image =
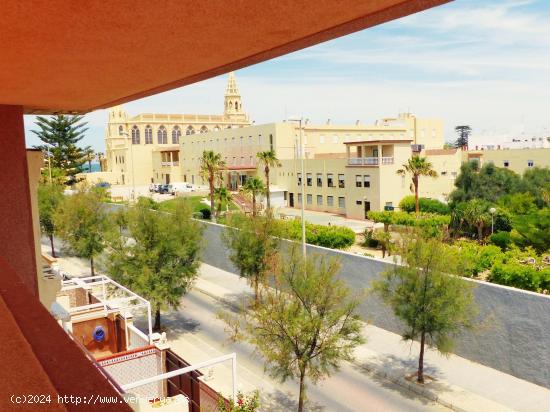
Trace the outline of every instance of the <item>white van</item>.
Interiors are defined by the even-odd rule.
[[[172,187],[173,193],[176,196],[183,194],[181,193],[186,193],[195,192],[195,187],[191,184],[184,182],[175,182],[177,183],[172,183]]]

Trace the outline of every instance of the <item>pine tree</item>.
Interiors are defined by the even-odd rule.
[[[457,149],[458,148],[459,148],[463,150],[468,150],[468,141],[472,130],[470,126],[466,125],[461,125],[463,126],[457,126],[456,125],[455,130],[459,135],[455,145]]]
[[[72,177],[81,171],[81,167],[85,162],[84,154],[81,148],[77,146],[78,142],[84,137],[84,133],[88,130],[86,127],[87,122],[82,122],[83,116],[54,115],[48,118],[39,115],[35,124],[40,128],[32,131],[36,135],[46,144],[35,147],[50,155],[52,168],[56,168],[63,169],[67,176]]]

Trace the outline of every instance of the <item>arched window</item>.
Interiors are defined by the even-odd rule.
[[[179,144],[180,140],[181,132],[180,128],[177,126],[175,126],[172,131],[172,143],[175,144]]]
[[[214,131],[219,131],[220,130],[220,126],[216,125],[214,128]]]
[[[204,125],[203,125],[200,130],[200,133],[206,133],[208,132],[208,128]]]
[[[233,104],[230,100],[229,102],[229,108],[230,110],[233,108]]]
[[[164,126],[160,126],[157,132],[157,136],[158,144],[167,144],[167,132],[165,127]]]
[[[132,140],[132,144],[140,144],[140,132],[138,127],[133,125],[131,133]]]
[[[193,125],[192,127],[191,125],[187,127],[186,131],[186,135],[190,135],[195,134],[195,129],[194,131]]]
[[[145,144],[152,144],[153,142],[152,133],[152,129],[150,125],[147,125],[145,129]]]
[[[121,125],[119,125],[119,135],[123,135],[122,134],[124,130],[123,126]]]

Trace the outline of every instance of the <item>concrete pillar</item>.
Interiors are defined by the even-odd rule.
[[[23,117],[23,110],[22,106],[0,105],[0,146],[0,164],[2,168],[0,175],[0,193],[2,201],[0,203],[0,245],[0,255],[19,275],[26,286],[33,295],[38,295],[37,278],[37,267],[33,229],[31,198],[29,182],[27,156],[25,144]],[[0,273],[0,284],[12,280],[1,278],[4,274]]]

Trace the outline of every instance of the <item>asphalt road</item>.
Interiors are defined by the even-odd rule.
[[[198,291],[192,290],[184,299],[180,310],[163,316],[164,327],[178,331],[178,339],[187,339],[199,345],[218,351],[211,356],[217,356],[224,353],[237,352],[239,372],[239,379],[249,382],[259,389],[262,396],[263,411],[289,411],[296,410],[298,391],[298,383],[291,381],[281,383],[271,378],[265,373],[262,360],[253,353],[253,348],[247,344],[228,342],[223,322],[215,316],[223,308],[220,303]],[[315,385],[308,382],[308,411],[327,411],[344,412],[359,411],[363,412],[388,411],[449,411],[449,409],[432,402],[388,381],[376,377],[354,365],[345,363],[340,370],[331,377]]]

